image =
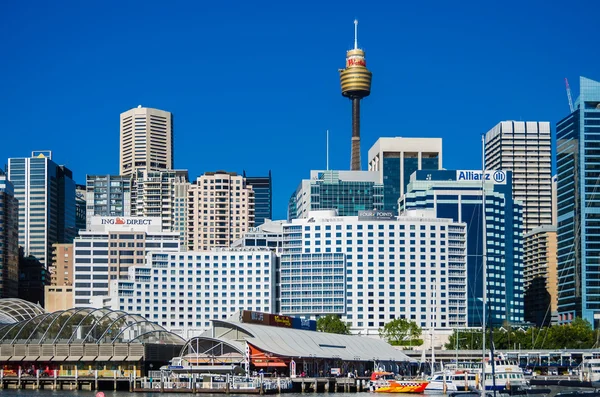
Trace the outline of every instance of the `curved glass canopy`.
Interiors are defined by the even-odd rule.
[[[16,298],[6,298],[4,299],[0,299],[0,324],[10,324],[30,319],[37,316],[45,313],[45,311],[42,307],[31,302]]]
[[[142,343],[182,344],[186,343],[181,337],[168,331],[161,326],[148,320],[141,316],[120,311],[115,311],[105,308],[98,309],[90,308],[73,308],[67,310],[40,314],[32,318],[11,324],[0,325],[0,343],[9,344],[46,344],[65,343],[69,344],[86,343],[104,344],[137,342]]]

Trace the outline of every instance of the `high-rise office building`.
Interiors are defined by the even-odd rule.
[[[62,243],[71,242],[76,233],[75,218],[76,220],[75,186],[71,171],[65,167],[57,165],[52,159],[52,153],[48,151],[32,152],[31,158],[9,158],[8,169],[8,178],[14,184],[15,195],[19,203],[19,244],[24,250],[24,257],[35,256],[45,267],[50,264],[52,245],[57,242]]]
[[[433,209],[438,218],[448,218],[467,224],[467,264],[469,326],[481,326],[482,321],[483,273],[483,251],[482,186],[485,185],[486,241],[486,286],[488,307],[491,311],[491,323],[498,326],[505,322],[514,323],[522,323],[524,314],[523,305],[523,248],[522,225],[522,204],[512,198],[512,176],[510,171],[486,171],[486,182],[482,184],[482,172],[462,170],[455,171],[445,170],[428,171],[422,170],[413,174],[408,190],[400,204],[400,209]],[[455,252],[451,246],[447,248],[449,254],[454,256]]]
[[[131,210],[132,216],[145,217],[157,217],[161,219],[163,231],[176,231],[180,233],[182,243],[187,239],[187,204],[189,183],[187,170],[157,171],[145,171],[139,170],[133,182],[133,187],[131,193]]]
[[[410,180],[412,173],[418,170],[442,170],[442,138],[409,138],[395,137],[393,138],[379,138],[369,150],[368,154],[369,162],[369,171],[377,172],[384,187],[383,196],[383,210],[398,213],[398,201],[405,192]]]
[[[538,327],[547,326],[557,321],[558,317],[557,306],[557,260],[556,255],[557,249],[556,226],[544,225],[530,231],[524,235],[524,285],[525,295],[524,299],[525,321],[532,322]]]
[[[272,219],[272,181],[271,172],[270,170],[268,176],[248,177],[244,170],[243,175],[246,180],[246,184],[252,187],[255,197],[255,217],[254,226],[256,227],[262,225],[266,219]]]
[[[132,215],[132,188],[134,184],[133,177],[129,176],[93,175],[87,175],[86,180],[86,219],[87,229],[90,225],[93,216],[103,216],[107,217],[112,216],[128,217]]]
[[[556,226],[557,224],[557,194],[558,180],[558,176],[554,175],[552,178],[552,224]]]
[[[18,272],[19,260],[19,247],[18,243],[19,235],[19,213],[18,202],[15,196],[14,187],[2,170],[0,170],[0,298],[13,298],[18,296],[18,286],[19,276]]]
[[[376,172],[362,171],[317,171],[313,170],[310,175],[310,179],[302,180],[297,189],[290,198],[288,205],[288,221],[294,219],[307,218],[310,211],[321,210],[336,210],[339,216],[357,216],[359,211],[368,210],[381,210],[383,206],[383,186],[379,181],[379,176]]]
[[[38,304],[44,308],[45,302],[45,286],[49,285],[50,282],[49,273],[46,265],[33,256],[25,256],[24,251],[21,246],[19,249],[19,272],[18,297],[27,301]]]
[[[600,265],[600,213],[598,209],[600,205],[600,170],[598,165],[600,158],[600,82],[580,77],[580,94],[575,103],[575,111],[557,123],[556,131],[558,184],[557,189],[558,290],[559,322],[569,322],[576,317],[581,317],[591,322],[596,330],[600,326],[600,273],[598,269]]]
[[[254,224],[255,205],[253,188],[246,183],[246,179],[238,174],[222,171],[204,173],[188,189],[188,222],[187,226],[188,244],[188,249],[192,251],[207,250],[216,247],[229,247],[232,242],[242,237]]]
[[[551,130],[549,122],[502,121],[485,134],[485,169],[512,171],[513,179],[513,194],[515,199],[524,202],[524,232],[540,226],[552,224],[552,155]]]
[[[378,330],[394,319],[405,318],[424,328],[448,329],[467,326],[467,289],[466,224],[448,219],[437,219],[431,211],[411,211],[397,218],[389,212],[363,211],[357,216],[338,216],[335,211],[311,211],[308,219],[297,219],[283,225],[283,244],[280,269],[280,301],[282,314],[312,316],[335,314],[351,325],[352,332],[364,335],[378,335]]]
[[[141,105],[120,114],[120,175],[135,175],[138,170],[155,171],[172,170],[174,166],[173,139],[173,120],[171,112],[150,108],[143,108]]]
[[[179,233],[162,231],[161,218],[119,217],[108,217],[96,216],[91,219],[90,225],[86,231],[80,231],[79,235],[74,241],[74,307],[87,307],[91,305],[93,298],[107,296],[109,292],[109,280],[128,279],[130,268],[136,265],[142,265],[146,263],[146,255],[150,252],[180,252]]]

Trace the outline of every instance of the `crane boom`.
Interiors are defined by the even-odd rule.
[[[573,103],[572,98],[570,87],[567,78],[565,78],[566,89],[568,98],[568,101],[571,113],[575,112],[574,111],[574,107]]]

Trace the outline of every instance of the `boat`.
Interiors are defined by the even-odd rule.
[[[369,390],[378,393],[420,393],[424,392],[430,381],[419,379],[404,379],[400,380],[396,379],[394,373],[390,372],[372,372],[369,384]]]
[[[428,378],[429,383],[425,390],[426,392],[433,391],[443,391],[441,392],[450,391],[457,391],[458,389],[455,383],[450,377],[452,373],[448,371],[443,372],[435,372],[432,376]]]
[[[585,358],[582,362],[580,366],[580,372],[584,380],[596,382],[596,381],[600,381],[600,359],[589,358],[589,359]]]
[[[501,391],[525,387],[526,383],[522,369],[516,363],[501,359],[496,359],[494,362],[494,367],[495,383],[492,376],[491,365],[486,364],[485,371],[485,389]],[[474,388],[478,387],[481,380],[482,368],[480,363],[459,363],[457,364],[447,364],[446,368],[451,372],[448,378],[460,391],[466,388]]]

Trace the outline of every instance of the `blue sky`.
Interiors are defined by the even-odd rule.
[[[442,137],[445,169],[480,168],[481,135],[501,120],[540,120],[554,123],[569,113],[563,78],[569,79],[576,98],[578,91],[578,75],[600,80],[597,22],[600,17],[600,4],[591,1],[571,2],[514,1],[492,2],[314,1],[151,1],[116,1],[4,2],[0,9],[1,90],[0,101],[0,161],[29,155],[32,150],[53,150],[54,161],[70,166],[78,183],[85,183],[85,174],[118,174],[119,113],[139,105],[172,111],[175,119],[175,167],[189,170],[191,179],[207,171],[224,170],[260,175],[273,170],[275,219],[285,218],[288,198],[302,178],[309,178],[309,170],[325,168],[325,130],[330,129],[330,166],[334,169],[349,169],[351,103],[340,95],[338,68],[344,67],[345,53],[353,44],[353,19],[359,18],[359,46],[366,50],[368,68],[373,72],[372,94],[362,104],[362,161],[365,169],[368,149],[380,136]]]

